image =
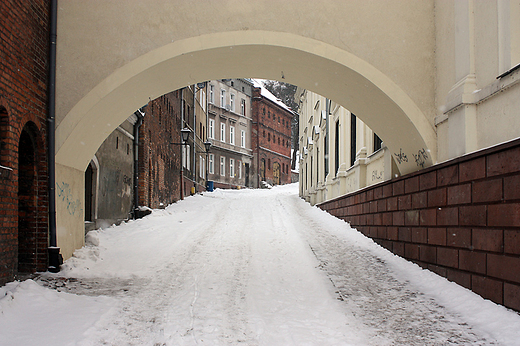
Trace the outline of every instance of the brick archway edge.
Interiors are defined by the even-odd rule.
[[[390,251],[465,287],[486,298],[520,312],[520,139],[506,143],[433,166],[424,170],[403,176],[320,204],[320,208],[343,220]]]

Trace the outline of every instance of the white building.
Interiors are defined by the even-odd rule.
[[[299,102],[300,128],[299,146],[300,150],[300,195],[313,205],[354,191],[367,186],[389,179],[398,172],[397,168],[391,154],[382,141],[375,133],[351,112],[326,98],[310,91],[298,88],[295,101]]]

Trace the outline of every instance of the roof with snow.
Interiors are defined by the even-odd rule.
[[[255,88],[260,88],[261,90],[261,95],[275,103],[281,107],[292,113],[294,113],[292,109],[291,109],[278,98],[272,94],[269,90],[265,88],[262,82],[262,80],[258,79],[251,79]]]

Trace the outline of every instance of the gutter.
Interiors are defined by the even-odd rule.
[[[61,264],[63,264],[63,259],[60,253],[60,249],[57,245],[56,218],[55,172],[55,109],[56,104],[55,100],[56,96],[56,52],[57,30],[57,0],[51,0],[50,5],[50,41],[49,64],[48,99],[48,115],[47,119],[48,127],[48,185],[49,211],[48,218],[49,236],[48,259],[48,271],[55,273],[59,272]]]
[[[133,220],[143,217],[142,213],[139,209],[138,182],[138,170],[139,160],[138,156],[139,140],[139,131],[143,121],[144,113],[141,111],[144,107],[134,112],[137,118],[137,120],[134,126],[133,142],[134,146],[134,204]]]

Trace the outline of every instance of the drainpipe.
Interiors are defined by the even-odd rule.
[[[55,124],[56,70],[56,50],[57,28],[57,0],[51,0],[50,17],[50,44],[49,61],[48,104],[48,116],[47,120],[48,130],[48,194],[49,212],[48,216],[49,236],[48,259],[48,270],[55,273],[60,271],[60,267],[63,262],[62,256],[60,253],[60,249],[57,245],[56,220],[56,207],[55,184]]]
[[[139,135],[139,131],[143,121],[144,113],[142,112],[142,108],[133,113],[137,116],[137,120],[134,126],[134,206],[133,219],[137,219],[141,216],[138,209],[139,205],[138,184],[138,167],[139,163],[138,159]]]
[[[196,161],[196,132],[197,134],[196,127],[196,110],[197,100],[196,98],[197,86],[195,83],[193,86],[193,103],[194,101],[193,108],[193,155],[192,153],[193,161],[193,169],[192,173],[193,183],[193,194],[197,194],[197,182]]]
[[[181,153],[180,155],[181,159],[180,180],[180,199],[183,200],[184,198],[184,183],[183,179],[184,173],[184,162],[183,162],[185,146],[183,144],[181,147]],[[184,100],[184,92],[185,88],[184,88],[182,89],[181,90],[181,102],[180,106],[181,110],[181,129],[183,129],[185,125],[184,123],[185,119],[184,108],[185,101]]]

